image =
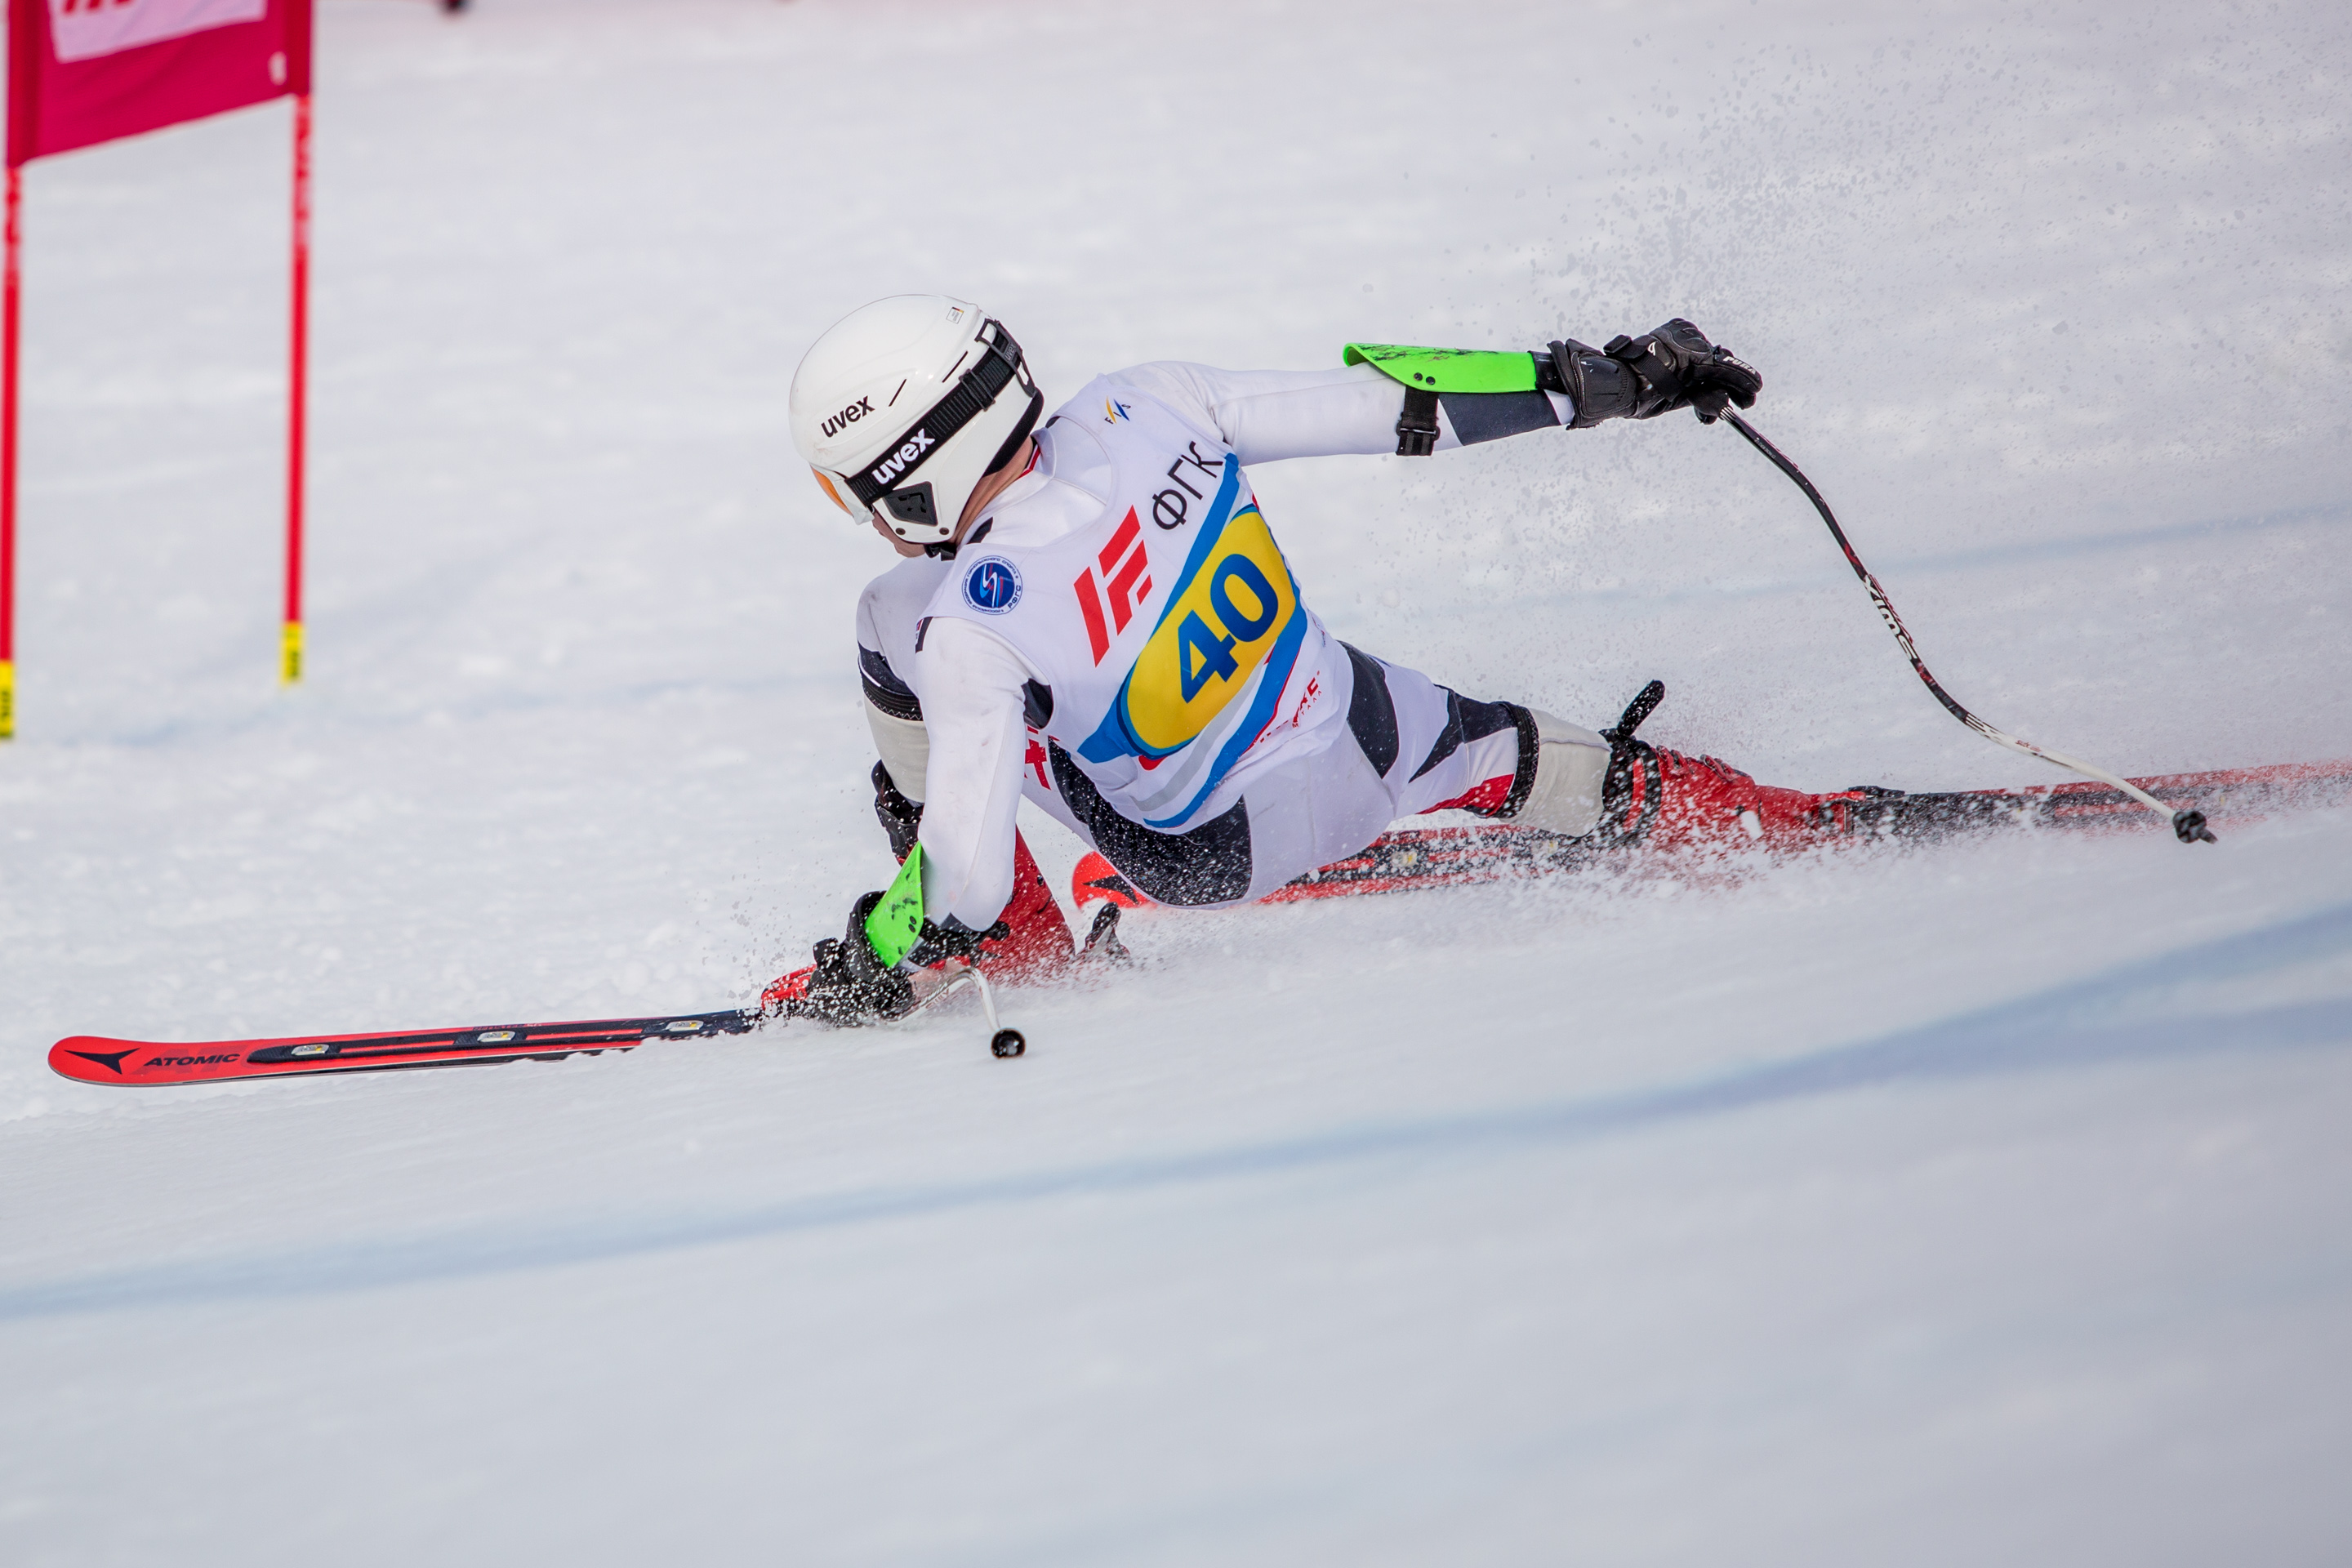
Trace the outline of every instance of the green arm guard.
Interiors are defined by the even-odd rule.
[[[1343,364],[1370,363],[1408,388],[1437,393],[1484,394],[1530,392],[1538,388],[1536,357],[1529,353],[1428,348],[1405,345],[1349,342],[1343,347]]]
[[[924,916],[921,875],[923,853],[919,841],[910,850],[895,879],[866,921],[865,935],[882,965],[894,968],[919,942]]]

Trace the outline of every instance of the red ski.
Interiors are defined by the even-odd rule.
[[[92,1084],[154,1086],[307,1074],[431,1068],[540,1059],[633,1048],[647,1042],[744,1034],[764,1024],[814,1015],[792,997],[770,1005],[690,1015],[622,1019],[164,1044],[80,1035],[58,1040],[51,1048],[48,1065],[63,1077]],[[977,991],[992,1033],[991,1050],[1000,1058],[1023,1055],[1026,1042],[1017,1030],[1001,1027],[986,978],[967,962],[953,959],[911,976],[916,997],[908,1017],[968,987]]]
[[[1821,844],[1929,842],[1988,831],[2029,828],[2126,830],[2167,827],[2170,824],[2118,790],[2094,782],[2019,789],[1924,794],[1861,789],[1823,800]],[[1297,879],[1267,895],[1264,902],[1417,889],[1558,873],[1614,861],[1635,851],[1607,849],[1530,829],[1494,824],[1391,831],[1357,855]],[[2242,822],[2282,811],[2322,807],[2352,800],[2352,759],[2132,779],[2170,807],[2200,809],[2216,825]],[[1071,896],[1076,907],[1101,900],[1129,907],[1147,902],[1100,853],[1088,853],[1073,872]]]
[[[635,1047],[648,1041],[740,1034],[796,1011],[788,1001],[778,1005],[654,1017],[182,1043],[75,1036],[58,1041],[48,1055],[51,1068],[67,1078],[93,1084],[165,1085],[315,1073],[381,1070],[551,1058]],[[2125,830],[2164,826],[2167,823],[2117,790],[2090,782],[2021,790],[1920,794],[1860,790],[1825,800],[1822,843],[1926,842],[1989,830],[2036,827]],[[1441,887],[1571,870],[1604,862],[1619,853],[1504,824],[1392,831],[1357,855],[1278,889],[1265,902]],[[2196,808],[2223,826],[2281,811],[2320,807],[2352,801],[2352,760],[2145,778],[2132,781],[2168,805]],[[1134,905],[1144,901],[1100,855],[1089,853],[1073,873],[1072,902]],[[967,964],[926,973],[919,1011],[980,977]],[[985,984],[980,984],[997,1056],[1018,1056],[1024,1048],[1017,1031],[998,1028]],[[1099,921],[1087,949],[1118,946]]]
[[[100,1084],[175,1084],[297,1074],[496,1063],[634,1047],[650,1039],[675,1039],[747,1032],[761,1020],[756,1009],[730,1009],[713,1013],[660,1017],[186,1043],[159,1043],[78,1035],[58,1041],[48,1055],[51,1068],[68,1079]]]

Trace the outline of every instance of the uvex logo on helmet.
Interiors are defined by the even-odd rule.
[[[933,439],[919,426],[900,447],[881,464],[872,470],[870,477],[877,485],[889,485],[926,450],[935,445]]]
[[[828,439],[861,418],[874,412],[869,397],[861,397],[852,404],[826,418],[821,426],[823,437]]]

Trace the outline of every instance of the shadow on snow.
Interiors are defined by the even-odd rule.
[[[677,1214],[624,1222],[438,1234],[266,1256],[131,1268],[0,1290],[0,1321],[100,1310],[344,1292],[619,1259],[718,1244],[882,1222],[1307,1171],[1349,1163],[1499,1155],[1851,1090],[2034,1071],[2231,1053],[2287,1051],[2352,1044],[2352,995],[2252,1007],[2231,1003],[2264,977],[2352,953],[2352,904],[2143,962],[2000,1006],[1861,1043],[1692,1082],[1603,1097],[1359,1127],[1217,1150],[1150,1156],[954,1183],[809,1196],[717,1214]]]

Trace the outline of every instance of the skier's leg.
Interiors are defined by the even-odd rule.
[[[1601,735],[1538,710],[1520,710],[1526,716],[1526,730],[1531,730],[1537,742],[1528,794],[1515,809],[1492,814],[1522,826],[1575,837],[1591,832],[1602,814],[1605,775],[1612,754],[1609,742]]]
[[[1239,854],[1205,896],[1167,900],[1216,907],[1257,900],[1297,878],[1357,854],[1401,817],[1454,805],[1497,816],[1534,803],[1546,806],[1546,824],[1578,819],[1578,831],[1589,831],[1600,810],[1600,785],[1610,752],[1600,737],[1510,705],[1465,699],[1411,669],[1384,663],[1349,647],[1351,679],[1345,727],[1335,726],[1328,745],[1290,759],[1252,778],[1240,805]],[[1522,768],[1523,734],[1538,733],[1535,758]],[[1113,864],[1127,869],[1118,853],[1106,851]]]
[[[1691,842],[1743,840],[1794,847],[1826,831],[1842,832],[1847,817],[1838,804],[1861,798],[1852,791],[1820,795],[1759,784],[1750,775],[1714,757],[1694,757],[1641,742],[1634,733],[1656,701],[1645,692],[1608,732],[1588,731],[1538,710],[1465,698],[1410,669],[1349,650],[1357,681],[1349,716],[1361,749],[1374,765],[1389,763],[1382,779],[1395,798],[1397,817],[1452,807],[1573,838],[1591,835],[1602,844],[1670,847]]]
[[[1603,783],[1612,752],[1604,737],[1538,710],[1463,697],[1412,669],[1382,661],[1349,647],[1355,680],[1349,719],[1360,748],[1391,795],[1395,819],[1443,809],[1460,809],[1573,837],[1591,831],[1601,813]]]
[[[1254,901],[1298,877],[1356,853],[1384,832],[1395,815],[1392,798],[1361,752],[1343,735],[1333,745],[1280,764],[1251,780],[1243,800],[1248,813],[1250,872],[1246,891],[1230,902]]]
[[[1406,668],[1389,665],[1348,646],[1351,679],[1346,724],[1325,748],[1285,763],[1252,780],[1246,791],[1251,864],[1247,898],[1254,899],[1362,850],[1400,817],[1454,805],[1492,816],[1525,804],[1536,785],[1561,786],[1533,765],[1521,769],[1522,732],[1533,727],[1525,709],[1465,699]],[[1593,765],[1589,816],[1598,812],[1601,765]],[[1603,765],[1608,749],[1593,737]]]
[[[1664,693],[1656,683],[1634,700],[1610,733],[1612,750],[1595,838],[1605,844],[1669,848],[1692,844],[1756,842],[1778,848],[1795,848],[1822,836],[1838,837],[1852,831],[1853,805],[1869,798],[1869,792],[1858,790],[1815,794],[1760,784],[1747,773],[1711,756],[1693,757],[1640,741],[1634,732]]]
[[[1051,780],[1074,797],[1030,784],[1029,795],[1095,847],[1118,875],[1120,886],[1104,888],[1112,899],[1217,909],[1256,900],[1297,878],[1357,854],[1399,818],[1450,807],[1566,837],[1669,845],[1720,832],[1784,843],[1814,830],[1825,797],[1768,788],[1717,762],[1685,758],[1633,740],[1631,714],[1610,737],[1515,704],[1466,699],[1422,675],[1349,648],[1351,680],[1346,729],[1317,751],[1287,760],[1251,778],[1241,802],[1215,820],[1183,834],[1159,834],[1118,816],[1065,758],[1049,757]]]
[[[1024,777],[1024,796],[1076,833],[1095,852],[1081,861],[1080,876],[1102,875],[1097,885],[1115,902],[1130,906],[1145,902],[1188,908],[1222,907],[1243,901],[1249,892],[1255,845],[1249,801],[1238,801],[1216,816],[1179,833],[1160,832],[1125,816],[1099,791],[1066,751],[1048,740],[1043,766]]]
[[[1075,957],[1075,944],[1068,924],[1026,844],[1016,830],[1014,848],[1015,878],[1013,889],[999,921],[1009,929],[1004,936],[989,938],[980,944],[980,963],[991,974],[1015,981],[1045,979],[1057,973]]]
[[[1361,674],[1375,662],[1349,649],[1358,684],[1336,700],[1350,702],[1348,725],[1328,724],[1315,742],[1290,742],[1287,755],[1250,776],[1240,799],[1217,816],[1178,834],[1153,831],[1119,815],[1058,747],[1047,745],[1047,765],[1057,797],[1042,801],[1033,780],[1024,789],[1092,845],[1111,873],[1092,883],[1115,903],[1151,902],[1191,908],[1226,908],[1254,900],[1293,879],[1358,851],[1379,837],[1400,813],[1388,776],[1402,781],[1435,749],[1445,721],[1443,698],[1409,704],[1402,716],[1377,680]],[[1079,868],[1082,877],[1105,869],[1091,856]]]

